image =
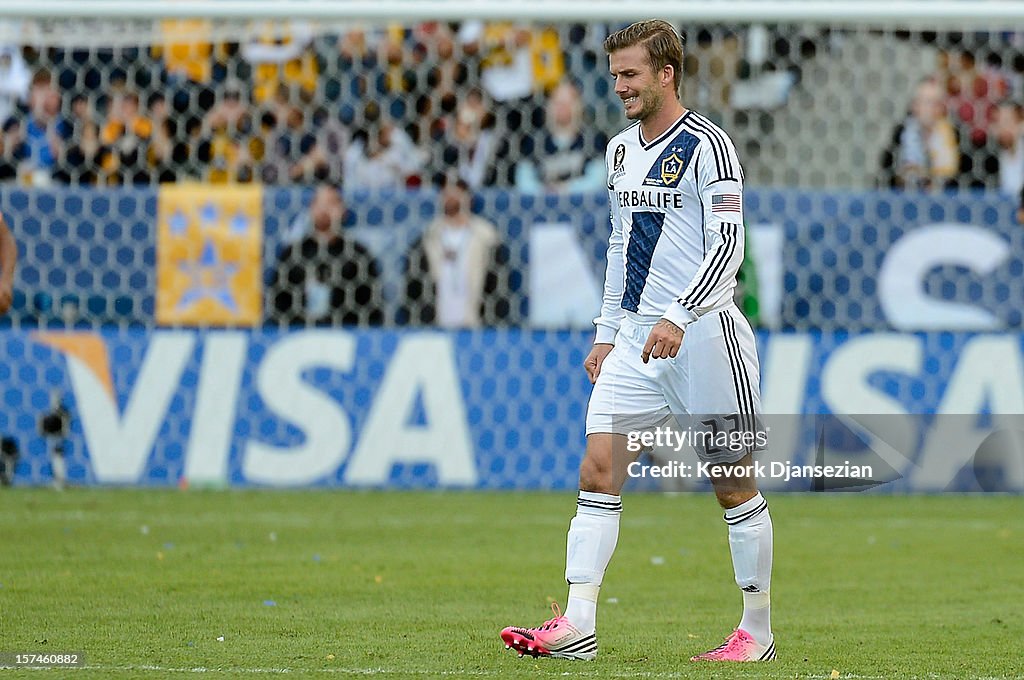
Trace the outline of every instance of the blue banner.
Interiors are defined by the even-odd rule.
[[[152,485],[203,484],[240,486],[528,489],[573,489],[584,446],[584,422],[590,387],[581,366],[591,340],[590,332],[504,330],[448,333],[374,330],[236,331],[0,331],[0,434],[13,437],[20,450],[15,483],[43,484],[51,479],[47,439],[40,431],[41,420],[62,400],[70,416],[65,452],[70,483]],[[886,464],[885,491],[976,490],[980,482],[969,474],[980,447],[1000,430],[1019,428],[1002,414],[1024,414],[1024,364],[1020,334],[805,334],[760,334],[764,412],[774,415],[766,460],[802,466],[829,457],[862,462],[877,453]],[[864,429],[843,419],[844,435],[820,414],[869,414],[885,418],[883,432],[851,442]],[[1024,489],[1020,453],[1002,451],[1000,478],[1010,491]],[[762,487],[796,490],[809,488],[807,478],[771,478]]]
[[[761,265],[762,291],[774,290],[778,310],[764,310],[784,330],[954,330],[989,331],[1021,328],[1024,321],[1018,300],[1024,299],[1024,232],[1015,221],[1015,200],[993,192],[943,195],[891,192],[841,192],[749,189],[744,193],[747,225],[779,229],[779,239],[748,245],[748,253]],[[36,190],[0,188],[0,206],[15,231],[21,252],[13,314],[0,325],[60,325],[79,319],[91,327],[99,323],[155,325],[157,192],[148,188],[103,189],[71,188]],[[537,197],[490,189],[476,196],[475,211],[494,223],[509,248],[514,323],[536,322],[545,327],[579,324],[592,313],[569,315],[599,294],[608,230],[606,194]],[[394,319],[403,300],[405,256],[436,212],[436,193],[426,191],[350,196],[346,234],[366,246],[380,264],[385,318]],[[266,188],[263,194],[263,276],[268,283],[284,244],[299,230],[312,192],[294,188]],[[528,279],[540,287],[535,295],[569,269],[575,284],[561,306],[553,292],[542,295],[547,307],[540,315],[530,310]],[[554,224],[571,232],[547,232],[546,238],[533,238]]]
[[[994,192],[939,194],[891,192],[856,192],[753,191],[745,193],[747,223],[769,223],[781,226],[784,236],[780,256],[784,274],[781,316],[783,328],[799,329],[995,330],[1022,327],[1021,307],[1009,301],[1024,299],[1024,231],[1016,221],[1016,199]]]

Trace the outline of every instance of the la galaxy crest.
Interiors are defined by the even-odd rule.
[[[661,163],[660,172],[661,179],[664,185],[672,185],[680,176],[683,170],[683,159],[674,151],[671,155],[663,159]]]

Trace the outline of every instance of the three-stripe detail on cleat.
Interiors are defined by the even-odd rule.
[[[758,659],[758,661],[770,661],[776,659],[776,651],[775,646],[774,639],[766,650]]]
[[[565,654],[584,654],[597,652],[597,647],[596,634],[592,633],[563,647],[556,649],[549,649],[549,652],[554,656]]]

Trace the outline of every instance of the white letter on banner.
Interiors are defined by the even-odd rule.
[[[119,414],[116,397],[112,399],[92,369],[73,356],[68,355],[69,374],[82,424],[92,470],[96,481],[102,483],[138,483],[140,479],[175,390],[179,387],[182,373],[195,345],[195,335],[187,332],[157,332],[152,335],[141,367],[137,375],[123,415]]]
[[[916,452],[917,434],[917,423],[897,399],[872,388],[869,382],[872,375],[881,370],[915,376],[920,374],[923,359],[920,339],[912,335],[878,333],[861,335],[848,340],[831,353],[822,372],[821,381],[822,396],[839,423],[843,424],[889,465],[902,474],[912,466],[911,460]]]
[[[529,270],[530,322],[533,327],[579,328],[592,329],[593,312],[601,306],[602,284],[597,280],[581,244],[578,229],[570,224],[541,223],[531,226],[529,234],[529,255],[531,264]]]
[[[978,414],[986,404],[992,414],[1024,414],[1024,369],[1021,358],[1020,337],[1013,335],[995,336],[979,336],[970,340],[961,351],[955,370],[946,388],[939,410],[943,414]]]
[[[983,228],[970,225],[945,223],[925,226],[912,231],[894,243],[885,257],[879,273],[878,295],[887,320],[895,327],[902,330],[992,330],[1002,327],[1001,321],[985,309],[969,304],[936,299],[927,295],[924,289],[924,280],[929,271],[940,265],[961,265],[982,276],[990,273],[1009,257],[1009,247],[1003,238]]]
[[[812,337],[805,334],[773,333],[767,336],[767,343],[761,347],[762,365],[761,394],[765,424],[771,429],[767,434],[767,448],[757,454],[757,460],[765,463],[803,459],[798,449],[804,421],[810,419],[802,415],[807,388],[807,377],[813,354]],[[774,477],[757,480],[761,488],[770,489],[784,487],[785,481]]]
[[[875,333],[851,337],[836,348],[827,359],[821,375],[822,394],[832,413],[851,414],[906,414],[907,410],[897,399],[872,388],[868,381],[873,374],[879,371],[887,371],[916,376],[920,373],[922,366],[922,354],[921,341],[916,336],[891,333]]]
[[[964,466],[970,462],[988,436],[1002,428],[1015,429],[1019,427],[1024,409],[1024,367],[1022,363],[1019,336],[1006,335],[1002,336],[979,336],[969,341],[963,349],[926,439],[919,469],[913,479],[913,490],[944,491]],[[985,408],[992,414],[990,425],[980,427],[977,415]],[[1009,455],[1017,451],[1005,451]]]
[[[258,371],[257,390],[268,409],[297,426],[304,436],[304,442],[289,449],[250,440],[245,448],[243,471],[246,481],[278,486],[309,484],[337,470],[351,444],[351,429],[347,414],[335,400],[303,380],[302,373],[312,368],[325,367],[341,371],[350,371],[354,365],[356,341],[349,333],[341,331],[304,331],[287,335],[267,352]]]
[[[767,336],[767,348],[762,347],[763,364],[761,384],[761,395],[762,409],[765,414],[801,414],[806,396],[806,386],[809,366],[813,353],[813,346],[811,337],[805,334],[772,333]]]
[[[474,485],[478,478],[465,412],[464,402],[454,361],[452,342],[449,337],[438,334],[420,334],[403,338],[391,361],[356,449],[346,466],[345,479],[349,484],[375,485],[386,484],[395,463],[430,463],[435,466],[439,483],[453,485]],[[419,393],[426,416],[426,425],[415,425],[408,422]]]
[[[206,483],[226,483],[228,460],[236,416],[238,396],[242,374],[247,357],[248,337],[244,332],[220,331],[204,335],[202,361],[183,476],[191,482]]]

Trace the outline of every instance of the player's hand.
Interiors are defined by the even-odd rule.
[[[0,314],[5,314],[9,309],[12,303],[13,297],[13,282],[4,278],[0,278]]]
[[[646,365],[652,357],[656,359],[669,358],[676,358],[683,339],[684,330],[666,319],[660,319],[652,329],[643,349],[641,359]]]
[[[591,384],[596,383],[604,361],[615,345],[602,343],[598,343],[593,346],[591,351],[585,360],[584,366]]]

